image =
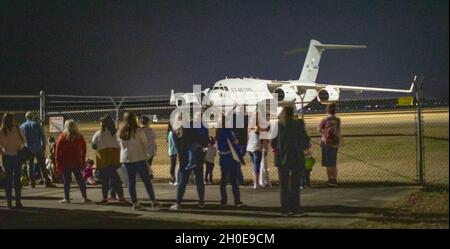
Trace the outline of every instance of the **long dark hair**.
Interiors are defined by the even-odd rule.
[[[0,131],[4,133],[6,135],[8,135],[8,132],[12,131],[14,128],[18,129],[17,124],[14,124],[15,116],[15,114],[8,112],[3,115],[1,124]]]
[[[132,138],[130,137],[135,137],[136,130],[139,128],[136,117],[136,114],[132,112],[125,112],[123,117],[123,121],[125,122],[124,126],[120,129],[119,134],[120,139],[125,140],[129,140]]]
[[[117,132],[117,130],[114,122],[111,116],[109,115],[105,115],[100,119],[101,123],[101,131],[103,132],[107,130],[110,132],[111,136],[115,136]]]
[[[294,119],[294,110],[293,106],[284,106],[282,112],[280,114],[279,120],[281,124],[285,125],[290,121]]]

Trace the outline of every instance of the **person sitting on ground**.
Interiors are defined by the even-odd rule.
[[[58,202],[63,203],[71,203],[70,196],[71,176],[74,175],[82,195],[82,203],[92,202],[87,197],[87,192],[86,183],[81,172],[86,164],[86,144],[83,135],[80,134],[78,127],[74,120],[67,120],[64,125],[64,130],[58,138],[56,143],[55,154],[56,167],[58,175],[62,175],[64,184],[64,198]]]
[[[206,167],[205,176],[205,184],[213,184],[213,172],[215,159],[217,155],[217,151],[216,144],[214,137],[210,136],[209,139],[208,149],[207,149],[204,160],[205,162]]]

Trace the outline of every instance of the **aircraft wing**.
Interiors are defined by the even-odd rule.
[[[324,88],[332,88],[337,89],[340,91],[351,91],[359,93],[368,91],[371,92],[382,92],[403,93],[412,93],[414,88],[414,82],[409,89],[396,89],[386,88],[366,87],[354,86],[342,85],[322,84],[316,84],[316,87],[318,90]]]

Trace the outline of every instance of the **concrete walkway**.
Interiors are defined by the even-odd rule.
[[[156,209],[149,208],[144,211],[132,211],[129,205],[116,203],[110,203],[106,205],[95,204],[101,199],[100,186],[89,186],[87,196],[95,202],[82,205],[79,191],[74,185],[71,192],[72,204],[59,204],[58,202],[63,196],[63,190],[62,186],[52,189],[44,188],[39,186],[33,190],[26,186],[23,190],[23,203],[26,208],[21,210],[7,210],[3,189],[0,193],[0,223],[3,228],[8,227],[9,216],[19,214],[25,218],[29,215],[45,215],[58,214],[69,215],[73,212],[92,212],[98,214],[107,214],[112,217],[125,218],[118,228],[133,228],[133,222],[128,223],[125,219],[139,219],[142,227],[142,222],[155,220],[177,222],[226,222],[230,224],[249,223],[259,223],[259,227],[326,227],[335,226],[344,227],[363,218],[371,217],[388,208],[394,202],[408,194],[416,191],[419,187],[403,186],[360,187],[318,188],[308,189],[301,192],[302,207],[308,216],[299,218],[281,218],[279,211],[279,187],[271,187],[255,190],[248,186],[241,187],[242,201],[249,206],[242,208],[228,207],[223,209],[219,204],[219,187],[215,185],[206,185],[206,208],[200,209],[197,205],[197,196],[195,186],[189,184],[185,196],[185,200],[181,210],[177,212],[169,211],[168,207],[174,202],[176,188],[167,184],[154,184],[157,198],[164,203],[163,207]],[[142,204],[148,207],[148,203],[143,186],[138,183],[138,195],[142,200]],[[70,224],[69,218],[65,227],[77,227],[79,223]],[[15,227],[27,227],[26,222],[19,226],[15,220]],[[231,189],[229,189],[229,202],[232,203]],[[39,223],[32,227],[40,227]],[[95,227],[103,227],[100,223]],[[127,189],[125,192],[128,198]]]

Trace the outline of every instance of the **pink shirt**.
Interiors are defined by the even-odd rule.
[[[17,155],[18,150],[20,150],[23,146],[25,141],[25,137],[22,132],[18,129],[12,129],[12,131],[8,131],[7,135],[0,131],[0,154],[9,155],[13,155],[11,156]],[[20,134],[21,134],[24,141],[22,141]]]

